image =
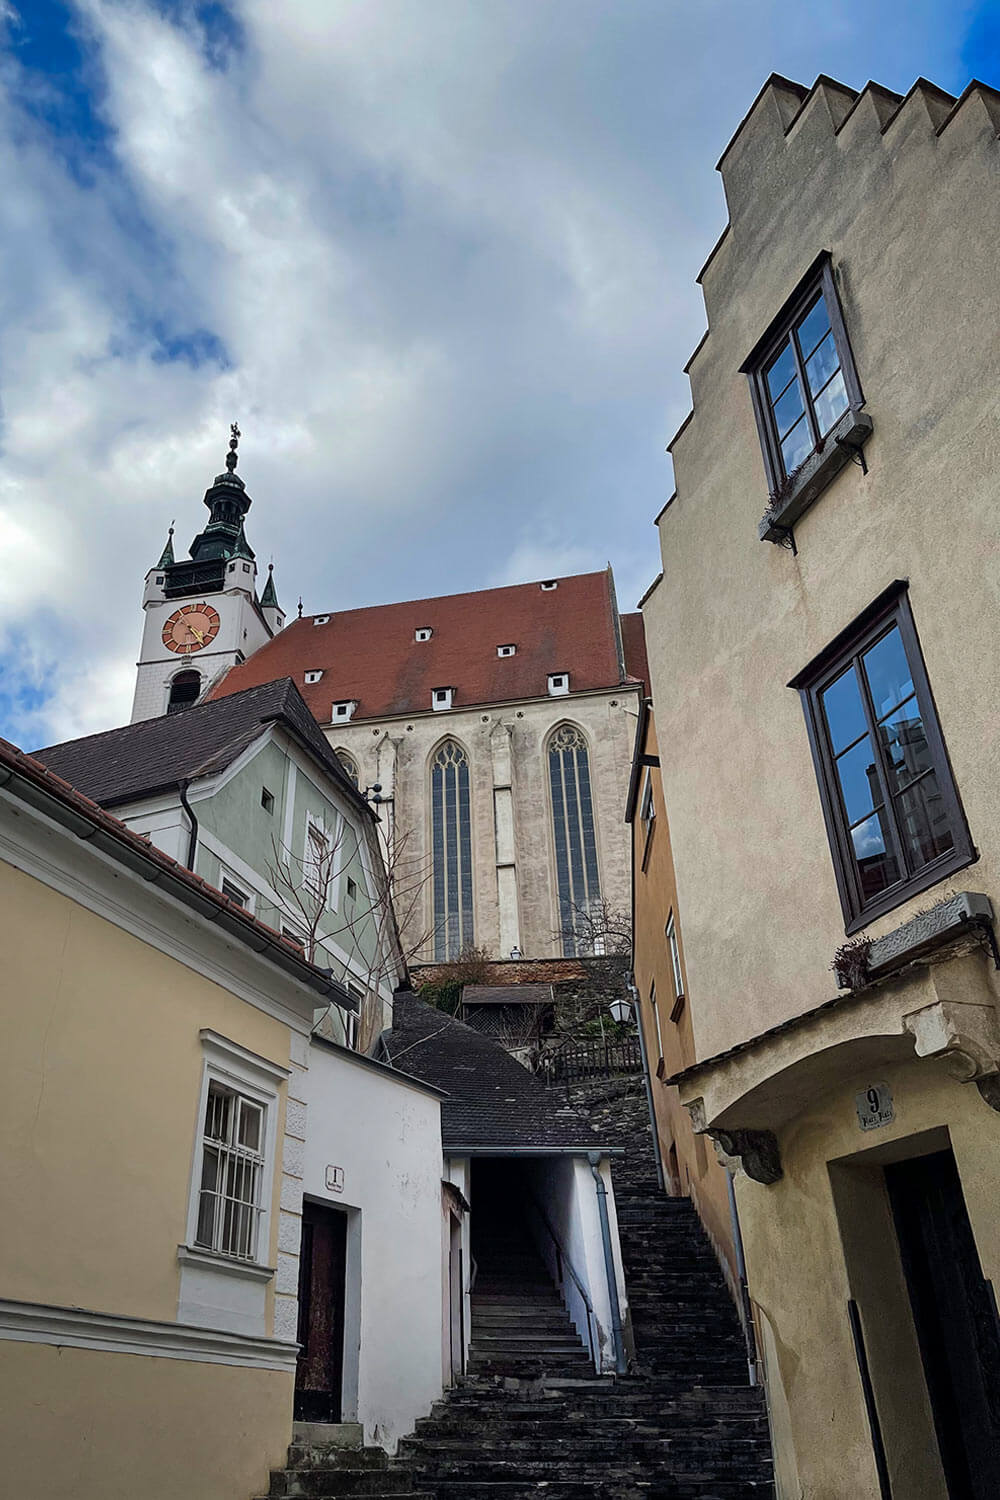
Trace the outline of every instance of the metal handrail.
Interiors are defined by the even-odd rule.
[[[529,1198],[550,1237],[557,1252],[558,1280],[561,1285],[563,1281],[562,1268],[566,1267],[582,1298],[587,1312],[588,1341],[591,1358],[597,1368],[598,1362],[598,1353],[594,1331],[597,1320],[588,1292],[544,1210],[534,1194],[528,1194]]]

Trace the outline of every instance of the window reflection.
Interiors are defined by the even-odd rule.
[[[899,630],[895,626],[883,638],[864,655],[863,661],[876,717],[881,718],[914,693],[912,678]]]
[[[848,393],[824,295],[820,293],[805,313],[791,329],[787,338],[764,372],[772,420],[786,476],[792,474],[832,428],[849,405]]]

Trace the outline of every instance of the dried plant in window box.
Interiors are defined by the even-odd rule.
[[[872,944],[871,938],[864,936],[853,940],[841,946],[836,952],[830,967],[836,976],[839,988],[851,991],[855,991],[867,984],[870,978],[870,959]]]

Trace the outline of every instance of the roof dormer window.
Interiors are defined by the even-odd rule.
[[[547,580],[541,582],[539,586],[542,591],[551,591],[557,589],[558,585],[557,580]]]
[[[314,684],[319,682],[322,678],[324,674],[322,669],[314,669],[305,671],[304,678],[306,684]]]
[[[357,700],[343,700],[345,701],[335,702],[332,707],[332,718],[337,721],[342,722],[351,719],[357,707]]]
[[[497,646],[497,653],[498,657],[508,657],[516,654],[516,644],[505,644]]]
[[[450,687],[435,688],[432,693],[432,709],[435,711],[442,711],[450,709],[452,706],[453,695],[454,689]]]
[[[564,672],[562,673],[548,675],[548,693],[552,696],[556,696],[568,694],[569,690],[569,674]]]
[[[433,629],[430,627],[420,627],[415,630],[414,635],[415,642],[424,642],[430,640],[433,634]]]
[[[327,613],[327,615],[318,615],[313,618],[313,622],[314,626],[317,626],[329,623],[330,617]]]

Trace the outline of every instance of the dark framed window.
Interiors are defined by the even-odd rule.
[[[976,857],[951,772],[904,584],[896,583],[792,682],[803,703],[848,934],[914,895],[950,875]]]
[[[864,401],[833,276],[831,257],[825,251],[811,268],[741,369],[748,375],[771,495],[777,495],[836,430],[849,411],[858,412]]]

